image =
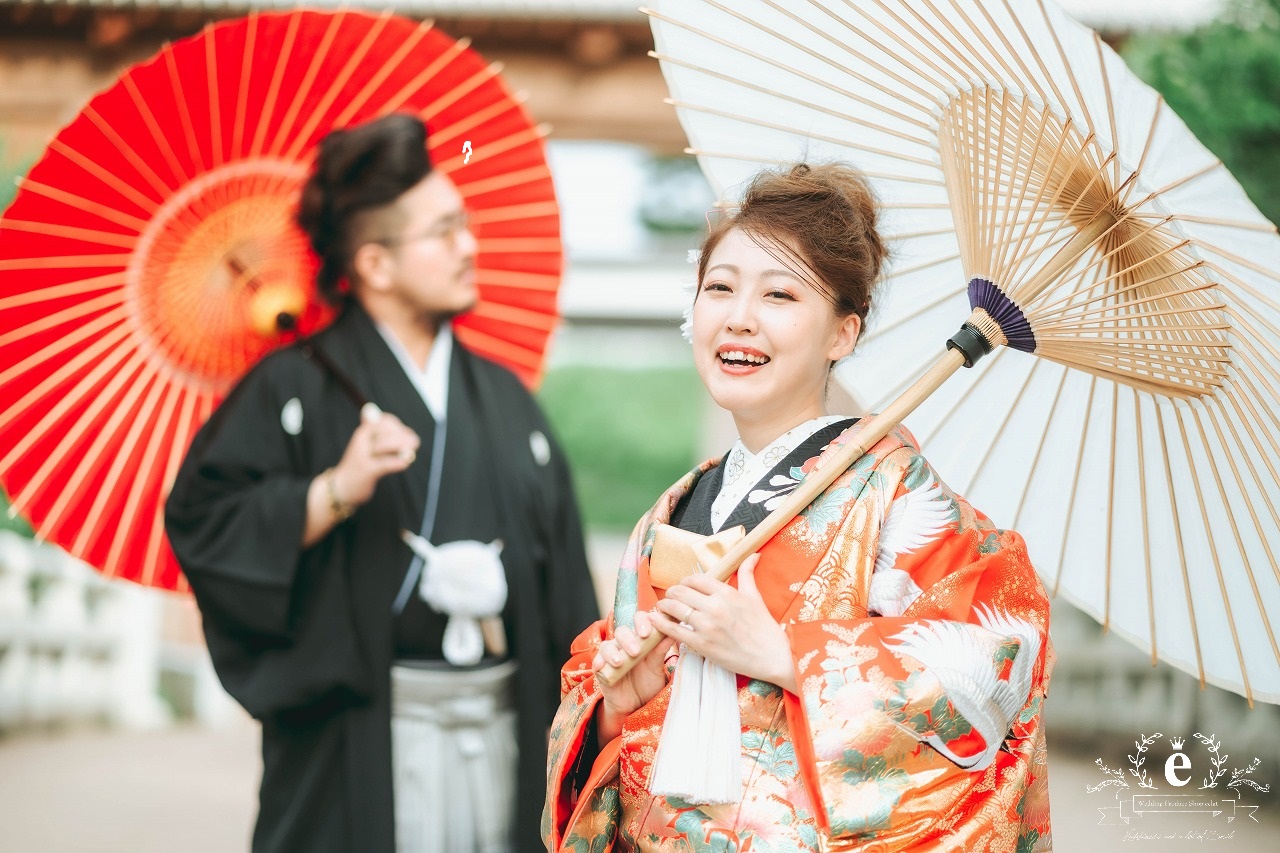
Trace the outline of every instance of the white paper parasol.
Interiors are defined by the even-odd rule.
[[[1280,239],[1223,166],[1097,36],[1048,2],[997,0],[679,0],[648,9],[673,102],[706,175],[728,201],[762,165],[843,160],[865,170],[884,204],[894,259],[867,332],[840,378],[870,412],[881,410],[929,369],[939,385],[955,364],[936,364],[945,342],[978,305],[995,319],[981,319],[996,351],[925,399],[906,421],[946,480],[1000,523],[1020,529],[1047,584],[1134,644],[1200,678],[1255,699],[1280,703],[1280,656],[1273,621],[1280,619],[1280,278]]]

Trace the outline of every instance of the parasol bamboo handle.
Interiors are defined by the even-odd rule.
[[[504,623],[501,615],[482,618],[480,624],[486,650],[495,657],[505,657],[508,652]]]
[[[950,349],[938,362],[882,412],[868,420],[855,439],[842,447],[820,467],[804,478],[792,494],[754,529],[728,551],[709,573],[720,581],[727,581],[747,557],[756,552],[829,486],[859,458],[894,428],[965,363],[965,355],[957,349]],[[664,636],[655,632],[641,642],[641,653],[616,667],[606,664],[596,674],[596,680],[611,687],[660,643]]]

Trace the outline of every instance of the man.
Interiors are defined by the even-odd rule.
[[[476,247],[457,188],[428,162],[425,127],[414,116],[394,115],[325,137],[297,214],[322,262],[317,287],[343,309],[334,323],[313,339],[268,355],[236,387],[195,438],[166,505],[166,529],[200,606],[213,662],[226,689],[262,723],[264,765],[253,851],[360,853],[540,849],[537,821],[541,811],[547,729],[558,700],[557,668],[576,633],[597,616],[567,466],[536,403],[513,375],[453,342],[449,321],[477,301],[473,264]],[[464,594],[484,587],[502,626],[488,656],[473,644],[446,644],[446,628],[475,626],[467,604],[427,598],[443,580]],[[459,559],[415,558],[404,534],[418,534]],[[475,554],[487,554],[499,577],[488,576]]]

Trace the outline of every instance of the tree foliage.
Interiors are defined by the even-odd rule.
[[[1190,32],[1142,34],[1131,38],[1122,49],[1125,60],[1138,74],[1163,95],[1169,105],[1208,148],[1229,168],[1264,215],[1273,222],[1280,220],[1280,97],[1280,0],[1232,0],[1221,19]]]

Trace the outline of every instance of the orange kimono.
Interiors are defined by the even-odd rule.
[[[562,702],[551,732],[543,832],[548,849],[592,853],[620,850],[762,853],[823,850],[910,851],[1037,851],[1051,849],[1042,707],[1051,661],[1047,597],[1017,533],[1001,530],[945,486],[920,454],[907,430],[899,428],[873,447],[761,550],[756,582],[773,616],[787,628],[800,694],[739,675],[743,796],[738,804],[698,805],[651,794],[648,786],[671,685],[626,719],[621,735],[600,749],[592,719],[601,695],[589,667],[597,646],[618,625],[631,625],[637,608],[652,608],[659,597],[647,580],[654,533],[718,461],[704,463],[665,493],[636,527],[621,565],[613,614],[580,634],[562,674]],[[776,466],[760,483],[785,492],[858,430],[854,425],[831,439],[820,432]]]

